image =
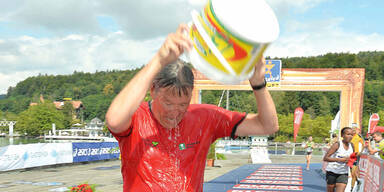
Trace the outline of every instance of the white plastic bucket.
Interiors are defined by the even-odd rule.
[[[247,79],[253,74],[255,64],[262,57],[263,53],[269,44],[277,39],[279,31],[278,22],[272,10],[264,0],[209,0],[201,14],[196,11],[192,11],[192,20],[190,32],[190,36],[194,43],[194,49],[188,53],[189,58],[194,67],[209,78],[216,81],[227,84],[235,84]]]

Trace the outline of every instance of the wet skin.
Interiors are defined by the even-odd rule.
[[[152,111],[155,117],[160,124],[167,129],[171,129],[177,127],[178,123],[182,120],[188,108],[190,101],[191,101],[192,91],[190,90],[186,95],[184,94],[179,95],[174,89],[170,88],[160,88],[151,90],[151,95],[153,99],[152,104]]]

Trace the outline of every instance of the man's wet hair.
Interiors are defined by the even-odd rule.
[[[159,88],[166,88],[170,89],[173,93],[175,95],[181,96],[184,95],[188,95],[189,92],[193,89],[194,85],[194,77],[193,73],[191,69],[186,63],[181,60],[178,60],[175,62],[167,65],[158,73],[153,82],[153,86],[155,90]]]

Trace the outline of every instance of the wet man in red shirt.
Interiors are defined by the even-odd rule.
[[[192,41],[183,34],[190,29],[182,23],[174,34],[169,34],[162,46],[148,64],[143,67],[130,81],[115,98],[111,104],[106,115],[106,119],[109,130],[118,139],[122,161],[123,191],[178,191],[199,192],[203,191],[203,183],[205,163],[209,147],[217,138],[230,136],[265,135],[275,133],[278,129],[278,122],[274,103],[268,91],[265,87],[265,61],[259,61],[253,75],[249,80],[250,84],[253,88],[253,92],[257,102],[258,114],[248,114],[226,110],[213,105],[201,104],[190,104],[192,94],[194,77],[191,70],[177,59],[183,52],[192,48]],[[142,102],[149,89],[153,101],[147,102]]]

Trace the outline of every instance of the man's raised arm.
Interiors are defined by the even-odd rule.
[[[274,103],[271,96],[269,92],[265,87],[265,60],[261,59],[255,67],[254,75],[249,79],[250,85],[254,88],[253,92],[257,103],[258,114],[248,114],[242,123],[241,123],[236,131],[236,135],[240,136],[257,135],[266,135],[274,133],[279,130],[278,124],[278,120],[276,111]]]
[[[184,35],[184,32],[188,30],[187,25],[181,23],[176,32],[168,35],[166,40],[156,54],[147,65],[146,65],[136,74],[113,100],[106,114],[106,120],[108,128],[115,133],[121,133],[127,130],[131,124],[132,116],[139,107],[147,92],[151,86],[154,79],[160,70],[166,65],[170,63],[175,62],[185,49],[191,49],[192,43],[190,39]]]

